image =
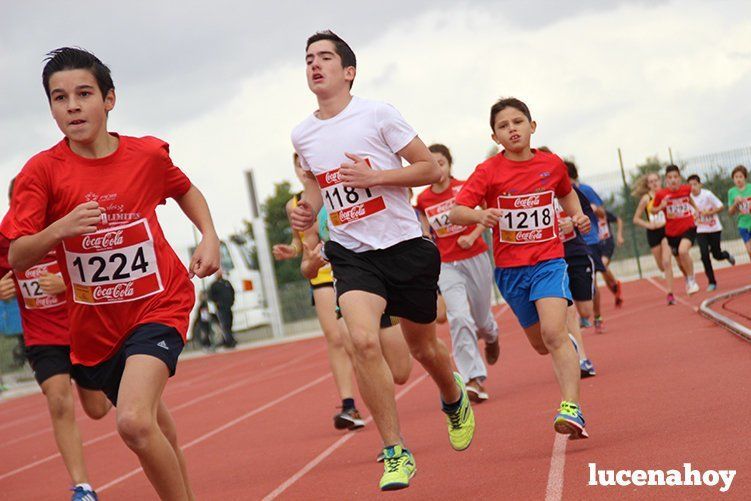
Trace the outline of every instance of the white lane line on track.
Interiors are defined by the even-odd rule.
[[[694,311],[694,312],[698,312],[700,309],[689,302],[678,296],[674,294],[676,300],[683,305],[688,307]],[[660,290],[667,294],[668,290],[652,278],[648,277],[646,280],[654,286]]]
[[[181,447],[183,451],[210,438],[219,433],[245,420],[270,408],[318,384],[331,377],[331,373],[327,373],[312,381],[287,394],[250,411],[199,437],[187,443]],[[101,492],[141,472],[142,468],[139,467],[95,489],[97,492]]]
[[[273,491],[264,497],[262,501],[270,501],[277,498],[282,493],[332,454],[344,444],[356,436],[356,433],[350,432],[339,439],[281,484]],[[424,373],[420,377],[402,389],[395,397],[397,401],[425,379],[429,374]],[[372,415],[365,419],[366,425],[372,421]]]
[[[564,483],[565,455],[568,439],[567,435],[556,433],[554,441],[546,491],[545,501],[560,501],[562,498]]]
[[[210,396],[215,396],[240,386],[258,381],[292,364],[296,363],[317,353],[324,349],[317,349],[288,361],[276,367],[270,369],[259,377],[239,381],[231,385],[223,387],[209,394],[201,395],[184,403],[170,408],[171,411],[179,410],[204,400]],[[0,475],[0,480],[13,476],[17,474],[48,462],[60,457],[60,453],[58,452],[41,459],[25,465]],[[81,444],[85,447],[118,435],[116,430],[86,441]]]

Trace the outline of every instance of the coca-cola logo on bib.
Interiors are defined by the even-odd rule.
[[[86,250],[103,250],[116,247],[123,243],[123,230],[114,230],[103,234],[100,236],[85,236],[82,240],[82,248]]]
[[[339,169],[338,169],[334,171],[330,171],[326,172],[325,176],[325,180],[327,184],[337,184],[341,182],[340,173]]]
[[[533,208],[539,206],[540,202],[540,195],[536,193],[535,195],[531,195],[527,197],[519,197],[514,200],[514,208],[520,208],[524,209],[529,208]]]
[[[543,236],[543,233],[541,229],[530,231],[524,232],[520,232],[522,231],[516,233],[516,241],[521,242],[527,242],[541,240]]]
[[[27,279],[35,279],[39,278],[48,273],[48,265],[40,265],[25,271],[25,275]]]
[[[366,215],[365,204],[359,204],[347,209],[343,209],[339,211],[339,219],[342,224],[349,222],[354,221]]]
[[[96,286],[93,291],[93,296],[94,300],[109,300],[124,299],[134,295],[133,281],[119,284]]]
[[[36,298],[35,301],[35,308],[44,308],[57,305],[62,302],[55,296],[44,295]]]

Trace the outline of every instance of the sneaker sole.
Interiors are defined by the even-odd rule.
[[[585,378],[592,377],[596,376],[596,372],[592,371],[592,372],[581,370],[580,372],[581,378]]]
[[[560,419],[555,421],[554,426],[555,431],[560,434],[568,435],[570,440],[584,439],[589,438],[589,436],[585,429],[574,423],[564,419]]]
[[[409,480],[407,483],[400,482],[396,482],[390,483],[380,487],[380,491],[390,491],[401,490],[409,487]],[[415,468],[409,476],[410,481],[416,475],[417,469]]]
[[[365,426],[364,421],[360,420],[352,420],[348,419],[338,416],[334,417],[334,425],[337,430],[354,430],[362,428]]]

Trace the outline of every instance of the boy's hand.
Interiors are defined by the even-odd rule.
[[[104,212],[94,200],[77,205],[70,213],[60,219],[55,223],[59,231],[60,238],[64,239],[93,232],[97,230],[97,226],[100,221],[101,215]]]
[[[66,287],[64,281],[62,277],[55,274],[47,273],[40,277],[39,282],[40,287],[45,294],[50,295],[56,295],[64,293],[66,291]]]
[[[311,227],[315,224],[317,216],[310,205],[303,200],[299,202],[297,206],[289,213],[289,218],[292,228],[297,231],[304,231]]]
[[[203,278],[214,274],[219,268],[220,259],[219,246],[219,239],[215,236],[212,236],[203,238],[195,250],[191,259],[189,267],[189,274],[190,278],[196,276]]]
[[[4,301],[12,298],[16,296],[16,290],[14,282],[12,278],[13,271],[11,270],[6,273],[0,280],[0,300]]]
[[[319,241],[315,247],[311,249],[307,244],[303,242],[304,251],[308,265],[309,269],[317,272],[321,268],[327,264],[327,262],[323,257],[322,252],[323,246],[323,242]]]
[[[591,225],[589,217],[583,214],[579,214],[571,217],[572,222],[579,230],[583,234],[588,234],[591,229]]]
[[[558,220],[560,233],[564,234],[568,234],[574,232],[574,225],[572,219],[569,217],[565,217]]]
[[[378,184],[378,172],[372,169],[366,160],[354,154],[344,153],[353,162],[346,162],[341,164],[339,174],[345,187],[364,188],[369,188]]]
[[[294,258],[298,255],[297,249],[293,246],[288,244],[275,244],[272,249],[272,253],[276,261],[286,260]]]
[[[502,210],[495,208],[491,208],[479,211],[479,219],[477,223],[489,228],[491,228],[498,224],[500,218],[502,214]]]
[[[625,241],[622,235],[618,235],[616,241],[617,246],[620,247],[625,243]]]
[[[470,235],[461,235],[457,240],[457,244],[463,249],[469,249],[473,244],[476,239],[471,237]]]

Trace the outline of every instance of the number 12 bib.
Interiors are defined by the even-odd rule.
[[[455,197],[438,204],[425,208],[425,213],[430,225],[435,232],[437,237],[441,238],[446,237],[460,233],[464,231],[466,227],[464,226],[451,224],[449,220],[449,214],[455,203]]]
[[[121,226],[109,228],[85,235],[67,239],[63,243],[67,268],[73,288],[73,298],[76,303],[94,305],[118,303],[138,300],[159,293],[164,289],[157,263],[151,231],[145,218],[135,222]]]
[[[345,187],[340,179],[340,169],[333,169],[317,175],[316,176],[331,222],[336,227],[366,218],[385,209],[386,207],[383,197],[373,193],[373,189],[368,188],[364,189]]]
[[[499,221],[500,241],[512,244],[523,244],[544,242],[557,237],[554,203],[555,198],[553,191],[521,195],[498,196],[498,207],[503,211]]]
[[[28,309],[45,309],[63,305],[65,302],[65,294],[49,295],[44,292],[41,287],[39,281],[42,276],[49,274],[61,276],[59,265],[56,261],[48,261],[37,264],[24,272],[17,272],[15,273],[24,303],[24,306]]]

